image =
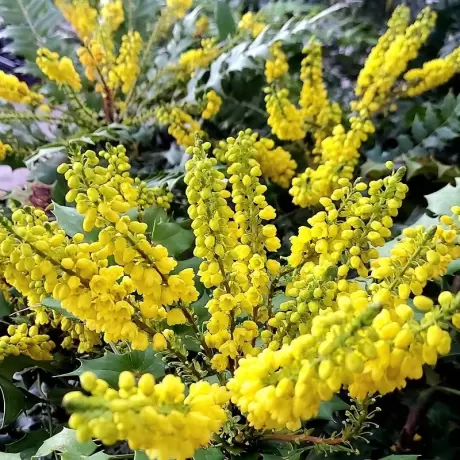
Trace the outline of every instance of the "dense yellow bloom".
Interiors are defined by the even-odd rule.
[[[0,71],[0,98],[8,102],[16,103],[29,104],[29,103],[36,104],[41,103],[43,96],[30,90],[26,83],[21,81],[14,75]]]
[[[186,51],[180,55],[178,65],[179,71],[183,72],[187,76],[192,76],[197,69],[201,68],[205,68],[219,55],[220,51],[216,43],[216,38],[210,38],[201,40],[201,47],[199,48]],[[174,69],[175,66],[171,67]]]
[[[83,40],[93,34],[97,27],[97,18],[98,14],[97,10],[91,6],[89,0],[55,0],[55,4],[61,11],[66,20],[72,25],[80,39]]]
[[[77,438],[81,441],[97,438],[109,446],[120,440],[127,440],[131,449],[143,449],[150,459],[166,460],[173,459],[184,460],[193,456],[196,449],[207,446],[213,434],[218,432],[228,416],[223,408],[228,399],[227,390],[216,384],[212,385],[204,381],[190,385],[187,394],[180,378],[172,375],[167,375],[159,384],[151,374],[143,374],[137,382],[134,374],[124,371],[119,375],[119,390],[112,389],[104,380],[98,379],[93,373],[83,373],[80,379],[83,389],[91,393],[89,397],[80,392],[70,392],[64,399],[64,404],[68,410],[72,412],[69,422],[69,426],[77,430]]]
[[[36,62],[41,71],[51,80],[59,84],[63,84],[67,85],[77,92],[81,89],[81,82],[80,77],[76,71],[71,60],[67,57],[60,58],[58,53],[53,52],[45,48],[41,48],[37,50],[37,55]]]
[[[95,81],[97,77],[97,72],[98,68],[104,63],[105,53],[103,46],[99,42],[95,40],[89,40],[84,47],[80,47],[77,51],[77,55],[81,63],[85,69],[85,75],[87,79],[91,81]]]
[[[267,83],[271,83],[279,79],[283,76],[289,71],[289,67],[286,54],[282,50],[280,42],[277,42],[270,46],[270,56],[267,60],[265,66],[265,75]]]
[[[261,19],[261,15],[259,14],[255,15],[255,14],[251,12],[246,12],[242,17],[238,24],[238,28],[242,30],[250,32],[254,39],[262,32],[266,25]]]
[[[414,23],[406,28],[409,11],[406,6],[398,6],[388,24],[388,31],[380,40],[369,56],[358,78],[355,94],[361,98],[353,105],[353,109],[359,111],[363,110],[370,115],[389,103],[389,97],[397,79],[406,69],[409,62],[416,57],[420,48],[427,39],[435,23],[436,14],[428,8],[423,9]]]
[[[40,334],[36,325],[29,328],[25,323],[18,326],[10,325],[7,330],[8,334],[0,337],[0,361],[9,355],[17,356],[20,355],[25,355],[37,360],[51,360],[52,358],[51,352],[55,346],[55,345],[48,335]]]
[[[13,151],[13,148],[11,146],[11,145],[4,143],[1,141],[0,142],[0,161],[4,161],[7,156]]]
[[[209,29],[209,20],[207,16],[203,14],[199,16],[195,23],[195,29],[193,33],[194,38],[195,37],[200,37],[204,35]]]
[[[112,32],[116,31],[124,21],[125,17],[124,18],[123,1],[121,0],[108,0],[102,7],[100,13],[101,19],[104,25],[109,28]]]
[[[438,325],[459,311],[460,297],[450,302],[440,296],[443,303],[417,321],[411,315],[412,310],[407,305],[394,311],[390,311],[378,305],[369,305],[363,290],[364,297],[352,294],[341,297],[339,302],[340,310],[334,311],[330,308],[323,309],[313,318],[311,332],[300,336],[277,351],[266,349],[256,357],[241,359],[239,367],[227,386],[232,395],[232,400],[248,418],[249,423],[257,429],[300,429],[302,420],[313,418],[318,412],[320,402],[329,400],[343,386],[347,387],[351,396],[360,399],[376,392],[383,394],[405,387],[407,379],[419,379],[423,373],[422,364],[435,364],[439,355],[448,354],[450,347],[450,335]]]
[[[174,137],[178,144],[186,147],[189,146],[194,145],[195,138],[195,134],[201,132],[200,124],[190,115],[179,107],[165,105],[158,107],[155,111],[155,116],[160,123],[168,125],[168,133]]]
[[[47,309],[43,307],[34,308],[35,316],[35,323],[37,326],[44,325],[49,325],[53,328],[62,330],[65,336],[62,340],[61,345],[64,349],[75,349],[79,353],[86,353],[94,351],[94,348],[102,344],[101,338],[99,334],[87,328],[84,323],[77,320],[68,318],[54,311],[47,311]]]
[[[267,122],[271,128],[273,133],[281,140],[302,140],[306,135],[306,131],[303,118],[302,113],[289,99],[289,90],[285,88],[279,90],[269,87],[264,90],[268,94],[265,96],[266,108],[269,115]]]
[[[136,80],[139,69],[139,57],[142,46],[142,39],[138,31],[131,31],[122,36],[122,42],[119,54],[116,60],[116,65],[109,73],[109,85],[115,89],[121,82],[121,89],[124,94],[128,94]]]
[[[410,70],[404,74],[404,79],[406,82],[406,88],[403,90],[405,95],[409,97],[414,97],[438,86],[440,86],[450,80],[454,74],[458,72],[460,68],[460,48],[456,48],[453,52],[443,58],[435,59],[424,63],[422,68],[415,68]]]
[[[205,96],[206,105],[200,116],[204,119],[209,119],[218,113],[222,104],[222,99],[214,90],[210,90]]]
[[[179,17],[179,19],[184,17],[187,10],[192,7],[193,0],[167,0],[166,3],[167,8],[174,12],[174,13],[178,19]]]

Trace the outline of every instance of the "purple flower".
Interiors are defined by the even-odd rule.
[[[5,165],[0,165],[0,196],[4,195],[6,194],[1,192],[9,192],[17,188],[24,188],[26,184],[29,177],[29,170],[26,168],[19,168],[12,170],[11,166]]]

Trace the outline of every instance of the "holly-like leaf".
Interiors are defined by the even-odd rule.
[[[346,403],[335,394],[334,397],[329,401],[325,402],[321,402],[319,412],[317,418],[325,420],[332,420],[334,412],[339,411],[347,410],[350,406]]]
[[[73,236],[78,233],[81,233],[85,235],[85,242],[92,242],[97,241],[99,230],[94,228],[91,232],[85,233],[83,227],[84,216],[78,213],[76,209],[71,207],[63,206],[53,202],[53,213],[55,216],[57,221],[66,233],[68,235],[72,237]]]
[[[61,306],[61,302],[57,300],[50,297],[49,297],[42,300],[41,303],[43,306],[55,311],[64,316],[71,319],[78,319],[74,316]]]
[[[43,443],[36,453],[34,457],[46,456],[52,454],[53,452],[66,453],[70,452],[71,453],[81,455],[91,455],[96,450],[97,446],[93,441],[81,442],[77,441],[76,435],[76,431],[71,429],[63,428],[60,432],[43,442]]]
[[[218,29],[219,35],[219,40],[223,40],[229,36],[235,35],[236,29],[236,25],[233,16],[232,11],[228,2],[224,0],[219,0],[216,4],[215,18]]]
[[[417,455],[392,455],[379,459],[382,460],[416,460],[421,456]]]
[[[19,414],[25,409],[26,405],[26,399],[24,393],[19,389],[12,383],[4,378],[5,377],[0,377],[0,390],[2,395],[3,403],[3,415],[0,426],[2,428],[14,421]]]
[[[194,457],[195,460],[223,460],[225,457],[223,453],[220,449],[213,447],[206,449],[199,449],[195,452]]]
[[[2,292],[0,292],[0,317],[8,316],[12,311],[12,307],[10,303],[6,300]]]
[[[412,125],[412,130],[411,128],[412,135],[417,142],[421,142],[427,135],[427,132],[422,121],[420,120],[418,116],[416,116]]]
[[[146,351],[135,351],[120,355],[108,352],[104,357],[93,359],[80,360],[80,367],[74,371],[62,376],[78,376],[87,371],[90,371],[97,375],[97,377],[107,381],[111,387],[118,388],[118,378],[120,373],[124,371],[131,371],[138,375],[146,373],[150,373],[156,378],[161,378],[164,374],[164,365],[161,359],[161,355],[156,353],[150,346]]]
[[[167,248],[170,255],[175,257],[179,256],[193,245],[194,239],[193,231],[185,229],[175,222],[164,222],[156,225],[153,230],[152,235],[152,239],[155,243],[159,243]]]
[[[33,431],[26,433],[23,437],[16,441],[6,446],[7,453],[21,453],[23,457],[28,458],[35,454],[37,450],[49,436],[48,432],[43,429]]]
[[[450,215],[451,213],[451,207],[460,204],[460,186],[459,188],[460,179],[457,178],[455,187],[450,184],[448,184],[444,187],[436,192],[425,196],[428,202],[428,209],[437,215],[441,215],[445,214]]]

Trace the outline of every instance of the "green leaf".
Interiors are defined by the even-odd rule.
[[[114,457],[103,452],[98,452],[94,454],[89,456],[76,453],[72,452],[66,452],[61,454],[60,459],[61,460],[109,460]]]
[[[0,317],[8,316],[13,310],[12,306],[5,298],[3,293],[1,291],[0,293]]]
[[[448,184],[444,187],[436,192],[425,196],[425,197],[428,202],[428,209],[434,213],[439,216],[444,214],[451,215],[451,206],[459,205],[460,201],[460,189],[459,185],[460,179],[456,178],[456,187],[454,187],[450,184]]]
[[[77,318],[61,306],[61,302],[53,298],[49,297],[47,297],[41,301],[41,305],[57,312],[63,316],[72,319],[77,319]]]
[[[28,368],[40,367],[41,368],[49,371],[53,371],[53,362],[51,361],[39,360],[41,361],[34,360],[27,356],[23,355],[15,356],[11,355],[5,357],[0,363],[0,376],[4,376],[7,380],[11,380],[14,374]]]
[[[150,373],[156,378],[160,378],[164,376],[164,365],[161,359],[161,355],[156,353],[150,346],[146,351],[135,351],[120,355],[108,352],[105,356],[95,359],[80,360],[80,367],[77,369],[67,374],[61,376],[78,376],[87,371],[90,371],[97,375],[97,377],[107,381],[111,387],[118,388],[118,378],[120,373],[127,370],[139,375],[146,373]]]
[[[0,452],[0,460],[22,460],[21,454],[17,453],[6,453]]]
[[[429,104],[425,113],[425,117],[424,120],[425,124],[429,130],[434,131],[439,125],[439,120],[431,104]]]
[[[194,241],[193,231],[184,229],[178,224],[174,222],[162,222],[154,226],[152,234],[152,239],[155,243],[159,243],[167,248],[170,255],[175,257],[179,256],[193,245]]]
[[[233,36],[236,31],[236,26],[230,6],[227,1],[223,0],[219,0],[216,5],[215,18],[218,29],[219,35],[219,40],[221,41],[225,39],[229,36]]]
[[[154,206],[153,207],[147,208],[144,212],[143,219],[144,223],[146,223],[148,227],[147,231],[151,234],[153,234],[155,228],[159,223],[169,221],[166,211],[162,208]],[[130,215],[130,212],[126,213]]]
[[[92,242],[97,241],[98,237],[99,229],[94,229],[89,233],[84,232],[83,227],[84,216],[78,213],[76,209],[71,207],[63,206],[53,202],[53,214],[55,215],[56,219],[59,224],[67,234],[71,237],[78,233],[83,233],[85,236],[85,242]]]
[[[334,412],[339,411],[347,410],[350,406],[346,403],[335,394],[330,401],[325,402],[321,402],[320,407],[319,413],[317,417],[319,419],[328,420],[332,420]]]
[[[425,129],[423,122],[419,119],[418,114],[415,118],[411,128],[411,131],[412,135],[417,142],[421,142],[427,135],[427,131]]]
[[[134,454],[134,460],[149,460],[149,459],[147,455],[144,451],[136,450]]]
[[[63,428],[62,431],[43,442],[43,443],[36,453],[34,457],[46,456],[56,452],[65,453],[70,452],[74,454],[85,455],[91,455],[96,450],[97,446],[93,441],[81,442],[77,441],[76,435],[76,431],[71,429]]]
[[[48,432],[43,429],[33,431],[26,433],[23,437],[16,441],[6,446],[7,452],[12,453],[19,453],[23,454],[23,457],[29,458],[33,455],[42,444],[49,436]]]
[[[3,415],[0,428],[2,428],[15,420],[19,414],[23,411],[26,406],[26,399],[24,393],[19,389],[12,383],[4,378],[5,377],[0,377],[0,390],[2,395],[3,401]]]
[[[213,447],[205,449],[199,449],[195,452],[194,457],[195,460],[223,460],[225,457],[221,450],[217,448]]]

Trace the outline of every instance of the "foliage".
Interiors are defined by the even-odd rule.
[[[0,390],[3,401],[0,458],[83,460],[135,459],[316,458],[401,459],[458,457],[458,328],[460,324],[459,269],[459,171],[458,18],[450,2],[438,2],[435,10],[389,6],[389,2],[278,2],[150,0],[0,0],[7,51],[25,58],[20,71],[36,77],[30,84],[0,71],[0,161],[14,168],[28,167],[30,180],[23,191],[6,190],[0,200]],[[386,29],[381,17],[390,17]]]

